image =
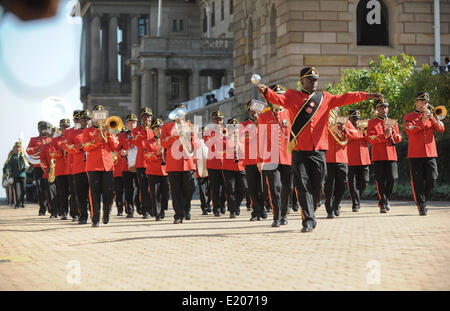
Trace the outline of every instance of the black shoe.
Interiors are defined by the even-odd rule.
[[[215,211],[214,212],[214,216],[218,217],[221,216],[221,212],[217,210]]]
[[[145,213],[144,213],[142,218],[144,219],[148,219],[150,217],[149,214]]]
[[[23,208],[26,206],[23,204],[21,204],[20,207]]]
[[[357,208],[353,207],[352,210],[352,212],[359,212],[359,208]]]
[[[61,215],[61,220],[67,220],[67,218],[64,214],[62,217]]]
[[[118,212],[117,215],[118,216],[122,216],[124,214],[122,212]]]
[[[98,222],[94,222],[93,224],[92,222],[92,227],[99,227],[99,223]]]
[[[229,216],[231,218],[236,218],[236,214],[232,212],[231,212]]]
[[[271,223],[271,227],[279,227],[281,223],[280,224],[280,220],[274,220],[272,224]]]
[[[155,221],[161,221],[161,217],[160,216],[156,216],[155,219]]]
[[[104,215],[103,218],[103,222],[104,224],[108,224],[109,220],[109,215],[107,214],[108,215]]]
[[[390,208],[389,204],[386,204],[385,208],[388,212],[390,209]]]
[[[80,220],[79,219],[78,224],[87,224],[87,220]]]
[[[247,211],[252,211],[252,208],[251,207],[247,207]]]
[[[313,230],[313,226],[309,224],[305,226],[301,229],[301,232],[311,232]]]
[[[133,214],[129,214],[125,217],[128,218],[132,218],[135,216]]]
[[[163,219],[165,218],[165,211],[163,210],[161,210],[160,214],[160,218]]]
[[[317,225],[317,221],[315,220],[313,223],[312,227],[314,228],[312,229],[315,229]]]
[[[381,208],[380,209],[380,213],[387,213],[387,210],[383,207]]]
[[[136,210],[136,212],[140,215],[142,215],[142,211],[141,207],[137,207]]]
[[[184,217],[186,220],[190,220],[191,218],[191,214],[190,213],[186,213]]]
[[[202,213],[202,215],[208,215],[208,213],[205,209]]]
[[[261,218],[266,219],[267,217],[267,213],[264,209],[261,216]]]
[[[298,211],[298,205],[296,205],[292,207],[292,210],[296,212]]]
[[[427,214],[427,208],[420,208],[419,213],[420,216],[426,216]]]
[[[38,216],[45,216],[45,213],[39,213]]]
[[[235,215],[239,216],[240,214],[240,208],[238,208],[235,213]]]
[[[250,221],[259,221],[260,219],[260,217],[256,216],[252,216],[250,219]]]
[[[178,224],[182,223],[182,219],[174,219],[173,225],[174,224]]]
[[[334,219],[333,213],[328,213],[327,215],[327,219]]]
[[[226,212],[226,211],[225,207],[224,207],[220,209],[220,213],[223,214],[227,213]]]
[[[335,216],[339,216],[340,214],[340,213],[339,209],[336,209],[333,211]]]
[[[280,224],[283,225],[287,225],[288,223],[287,219],[285,216],[281,218]]]

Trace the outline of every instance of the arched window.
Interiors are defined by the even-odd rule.
[[[387,46],[389,45],[388,26],[388,12],[386,7],[382,0],[362,0],[358,2],[357,11],[357,45],[364,45]]]
[[[276,44],[277,35],[276,24],[276,19],[277,13],[275,7],[275,5],[273,5],[270,15],[270,32],[269,36],[270,52],[271,55],[275,55],[277,53]]]
[[[249,21],[249,23],[247,37],[248,44],[247,57],[247,63],[249,66],[253,66],[253,22],[251,18]]]

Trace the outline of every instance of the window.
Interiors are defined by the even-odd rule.
[[[275,7],[275,5],[273,5],[270,15],[270,53],[271,55],[275,55],[277,53],[276,44],[277,35],[276,24],[276,19],[277,13]]]
[[[232,15],[233,13],[233,0],[229,0],[229,14]]]
[[[143,36],[145,36],[149,35],[149,19],[148,15],[141,15],[138,19],[138,34],[139,38]]]
[[[172,20],[172,32],[184,32],[184,20],[179,20],[176,19]]]
[[[357,11],[357,45],[370,46],[385,46],[389,45],[388,30],[388,14],[387,9],[382,0],[362,0],[358,2]]]
[[[221,0],[221,21],[225,20],[224,19],[224,0]]]
[[[203,33],[206,33],[207,31],[207,13],[205,8],[204,7],[203,18]]]
[[[211,27],[214,27],[215,25],[215,3],[213,0],[212,4],[211,17]]]
[[[172,98],[178,98],[180,93],[180,80],[176,77],[171,77],[171,83],[170,94]]]
[[[247,59],[247,63],[249,66],[253,66],[253,24],[252,19],[250,19],[248,29],[247,38],[248,42]]]

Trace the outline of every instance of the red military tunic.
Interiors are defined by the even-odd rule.
[[[114,134],[112,135],[105,131],[104,135],[106,136],[107,142],[99,137],[100,130],[96,128],[91,127],[86,129],[83,136],[83,149],[88,152],[86,162],[86,171],[113,171],[113,165],[112,152],[116,149],[118,145],[118,141]]]
[[[348,129],[348,133],[352,133],[355,135],[348,135],[349,140],[347,146],[348,165],[353,166],[370,165],[371,163],[370,157],[369,150],[366,137],[361,130],[355,128],[351,122]]]
[[[209,129],[205,130],[203,135],[205,144],[207,146],[208,150],[206,164],[206,169],[211,169],[222,170],[222,163],[224,151],[223,137],[223,133],[218,124],[215,129]]]
[[[343,145],[339,144],[333,136],[330,133],[328,136],[329,145],[329,149],[326,153],[326,163],[348,163],[347,148],[347,144]],[[355,139],[357,136],[355,132],[351,131],[352,127],[354,129],[350,121],[348,121],[344,126],[346,132],[344,135],[350,140],[350,138]]]
[[[196,170],[196,165],[194,161],[194,155],[188,157],[184,155],[183,148],[181,143],[176,129],[175,122],[168,122],[162,126],[161,133],[161,144],[167,151],[167,157],[165,158],[166,164],[166,172],[177,172],[192,170]],[[196,134],[192,135],[191,144],[194,150],[199,147],[199,142]]]
[[[157,142],[157,138],[155,137],[146,142],[146,151],[145,155],[146,163],[146,175],[167,176],[166,165],[162,165],[162,153],[160,153],[160,147]],[[164,151],[164,160],[167,156],[167,151]]]
[[[224,155],[222,163],[222,170],[237,171],[244,171],[245,167],[243,163],[245,145],[243,141],[239,139],[237,143],[238,147],[237,154],[236,154],[235,150],[236,143],[233,136],[224,137]],[[238,162],[235,161],[237,155],[238,159]]]
[[[146,141],[154,137],[153,131],[148,128],[144,128],[143,126],[138,126],[132,131],[133,135],[132,144],[137,147],[137,151],[135,167],[138,168],[145,168],[145,161],[144,157],[145,149],[145,145]]]
[[[273,115],[271,110],[262,113],[258,118],[258,161],[266,164],[270,163],[274,164],[291,165],[292,161],[292,155],[287,149],[289,142],[289,138],[285,138],[282,131]],[[290,114],[286,108],[281,111],[276,113],[278,119],[283,128],[285,133],[289,135],[291,129]]]
[[[68,138],[72,135],[73,135],[74,128],[72,127],[73,128],[66,129],[63,134],[64,134],[64,138],[61,142],[61,147],[64,151],[66,155],[66,159],[65,170],[66,170],[65,175],[72,175],[73,165],[73,154],[69,153],[67,150],[67,144],[69,140]]]
[[[323,99],[321,104],[312,118],[297,137],[297,143],[293,150],[311,151],[316,150],[328,150],[328,125],[329,111],[333,108],[341,106],[348,105],[367,99],[367,92],[357,92],[352,92],[341,95],[333,95],[327,92],[323,92]],[[285,94],[277,94],[268,87],[266,94],[267,99],[274,105],[282,106],[289,110],[290,118],[294,124],[294,119],[309,97],[309,95],[305,93],[290,89],[287,90]]]
[[[257,121],[252,121],[250,118],[240,123],[240,128],[239,126],[240,131],[239,136],[245,138],[244,142],[245,148],[245,154],[243,160],[243,166],[252,165],[256,165],[258,162],[258,140],[257,125]]]
[[[395,146],[391,143],[390,135],[384,135],[384,131],[388,128],[385,124],[384,120],[379,117],[369,120],[367,130],[367,139],[370,144],[372,144],[372,161],[397,161],[397,155]],[[399,143],[402,139],[399,129],[397,123],[393,128],[392,134],[395,144]]]
[[[445,128],[444,124],[439,120],[440,125],[439,127],[436,123],[429,119],[422,123],[422,118],[424,114],[417,111],[414,111],[404,116],[404,129],[409,138],[408,147],[408,158],[416,158],[437,157],[438,155],[434,135],[434,130],[440,133],[444,132]]]
[[[41,145],[50,143],[52,139],[51,137],[43,137],[37,136],[39,137],[34,137],[30,138],[30,140],[26,150],[26,152],[28,155],[33,157],[35,155],[36,158],[39,158],[39,154]],[[38,164],[34,164],[33,167],[37,167],[41,165]]]
[[[42,145],[40,155],[40,165],[43,171],[43,177],[44,179],[48,179],[48,171],[50,167],[51,162],[51,158],[49,152],[51,144],[49,143]]]
[[[127,151],[132,148],[132,134],[126,133],[128,132],[122,132],[124,133],[119,133],[118,137],[119,143],[119,147],[118,145],[117,151],[119,158],[122,159],[122,173],[125,171],[129,171],[127,157],[127,155],[123,156],[121,155],[122,151]]]
[[[55,176],[58,176],[67,175],[67,171],[66,166],[70,165],[69,164],[67,160],[66,152],[61,149],[61,145],[63,140],[65,139],[64,136],[59,136],[55,138],[51,141],[49,153],[51,158],[55,160]]]
[[[79,129],[73,130],[67,134],[66,133],[66,138],[61,145],[63,149],[67,151],[71,156],[72,163],[71,168],[72,168],[71,173],[73,175],[86,172],[86,154],[84,150],[80,149],[80,145],[83,141],[83,137],[84,129]]]

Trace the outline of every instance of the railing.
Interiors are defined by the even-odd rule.
[[[141,53],[150,52],[164,52],[168,53],[175,52],[181,52],[185,53],[194,52],[211,52],[232,53],[233,49],[233,39],[217,38],[202,38],[198,39],[186,38],[175,38],[153,37],[143,37],[140,50]]]

